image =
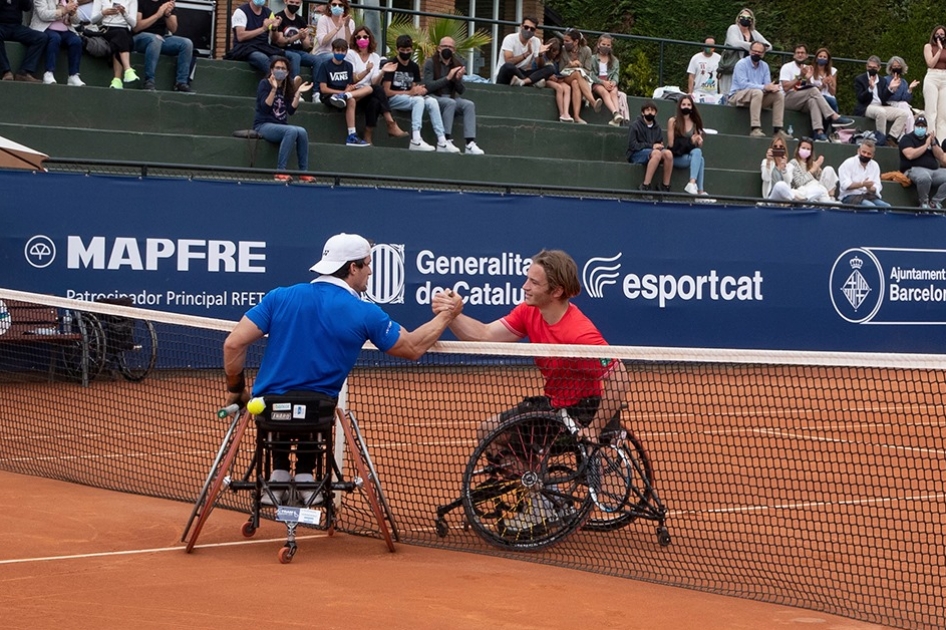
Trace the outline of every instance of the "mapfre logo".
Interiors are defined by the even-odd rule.
[[[371,301],[380,304],[399,304],[404,303],[405,285],[405,259],[404,254],[405,248],[403,244],[377,244],[372,247],[371,257],[372,273],[369,279],[366,294]]]
[[[837,258],[832,268],[830,276],[830,298],[837,313],[845,320],[854,323],[866,323],[872,320],[882,306],[885,289],[885,273],[878,259],[869,249],[854,248],[846,251]]]
[[[44,268],[49,266],[55,260],[56,254],[56,248],[52,239],[44,235],[36,235],[28,240],[24,248],[24,254],[27,261],[30,265],[36,268]]]
[[[582,283],[589,295],[593,298],[603,298],[603,290],[605,286],[617,284],[620,273],[621,265],[619,261],[623,252],[619,253],[611,257],[597,257],[589,259],[583,267],[582,278]]]

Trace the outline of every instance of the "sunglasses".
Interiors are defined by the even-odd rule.
[[[522,25],[522,29],[533,32],[536,31],[537,27],[533,26]]]
[[[370,37],[366,35],[359,35],[354,38],[357,40],[369,40],[370,42]]]

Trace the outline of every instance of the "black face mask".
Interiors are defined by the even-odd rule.
[[[878,74],[878,70],[873,68],[871,68],[867,70],[868,74],[872,77],[877,75]]]
[[[859,159],[862,164],[866,164],[870,162],[873,158],[861,155],[857,155]]]
[[[444,60],[449,61],[452,57],[453,51],[450,49],[443,49],[441,52],[441,56]]]
[[[891,74],[898,75],[899,75],[902,73],[902,69],[900,68],[892,68],[891,70]]]
[[[398,52],[398,57],[403,61],[407,61],[411,59],[412,53],[402,52]]]
[[[655,114],[644,114],[643,116],[646,121],[649,122],[653,122],[655,118]]]
[[[762,59],[762,55],[754,53],[750,55],[750,59],[751,59],[753,63],[757,63]]]
[[[741,17],[738,21],[741,26],[747,27],[751,26],[752,22],[753,21],[749,18],[745,17]]]
[[[289,14],[295,14],[301,6],[285,4],[285,11]]]
[[[691,114],[692,110],[691,108],[682,108],[680,109],[681,115],[687,115]]]

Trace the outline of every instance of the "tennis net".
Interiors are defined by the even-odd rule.
[[[442,342],[416,363],[365,350],[348,382],[347,407],[357,415],[403,542],[499,555],[822,611],[899,628],[946,628],[946,606],[942,598],[946,491],[943,486],[945,357],[935,355],[820,353],[624,347],[589,347]],[[0,469],[187,502],[195,501],[227,426],[214,414],[223,402],[222,343],[233,322],[0,290],[0,381],[9,413],[0,427]],[[621,423],[638,438],[650,479],[643,495],[629,493],[630,501],[655,507],[617,523],[601,516],[609,508],[596,498],[581,529],[535,552],[485,539],[475,525],[489,514],[461,501],[482,421],[543,392],[544,379],[533,361],[542,357],[572,360],[619,358],[626,368],[628,387]],[[368,510],[353,497],[343,499],[338,528],[352,533],[379,535]],[[223,493],[220,506],[248,512],[247,494]],[[266,346],[260,342],[248,354],[250,380]],[[672,542],[664,547],[654,533],[664,520]],[[182,504],[182,525],[191,507]]]

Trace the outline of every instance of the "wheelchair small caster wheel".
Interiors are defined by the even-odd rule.
[[[438,537],[443,538],[447,536],[449,528],[445,520],[441,518],[438,518],[435,523],[435,527]]]
[[[257,528],[253,524],[252,522],[245,522],[241,528],[241,532],[244,537],[249,538],[253,537],[255,533]]]
[[[296,550],[295,546],[285,546],[280,549],[278,553],[278,559],[281,564],[287,564],[291,562]]]
[[[666,527],[657,527],[657,537],[659,545],[663,547],[669,546],[671,542],[671,537]]]

